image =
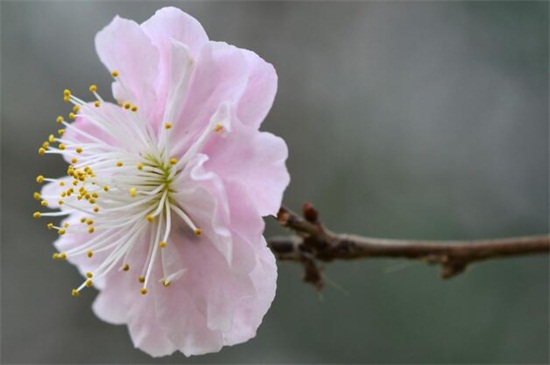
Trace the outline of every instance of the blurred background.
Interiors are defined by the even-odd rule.
[[[277,68],[280,86],[274,106],[262,128],[285,138],[291,151],[288,165],[293,180],[285,195],[285,204],[297,210],[304,201],[313,201],[325,223],[333,230],[389,238],[420,239],[475,239],[549,233],[549,92],[548,86],[549,4],[545,2],[132,2],[1,1],[1,191],[2,195],[1,270],[1,359],[3,363],[531,363],[549,362],[549,260],[547,256],[510,259],[480,264],[450,281],[441,280],[435,267],[398,260],[375,260],[329,264],[324,272],[329,283],[320,296],[301,281],[301,269],[293,263],[279,263],[278,294],[255,339],[212,355],[188,358],[180,354],[155,360],[133,348],[126,327],[103,324],[90,310],[96,292],[89,290],[74,301],[69,291],[82,280],[73,266],[51,261],[53,234],[31,217],[38,205],[32,198],[37,174],[61,175],[66,168],[60,158],[40,158],[35,152],[46,136],[55,129],[54,117],[67,111],[61,92],[67,86],[77,95],[86,95],[90,83],[109,90],[110,76],[95,54],[93,38],[116,14],[142,22],[164,5],[175,5],[199,19],[212,40],[221,40],[255,51]],[[268,218],[267,236],[284,233]]]

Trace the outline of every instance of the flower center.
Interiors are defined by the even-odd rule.
[[[81,244],[64,252],[54,254],[53,259],[60,259],[81,255],[100,260],[81,286],[73,290],[74,297],[85,287],[93,285],[93,278],[101,277],[118,267],[120,271],[130,271],[130,266],[137,267],[141,293],[146,294],[153,267],[157,261],[162,265],[163,277],[161,283],[166,286],[182,275],[182,270],[169,273],[164,264],[164,255],[158,253],[168,245],[173,218],[181,219],[198,237],[203,231],[193,223],[192,216],[173,196],[178,190],[174,183],[192,157],[201,149],[210,135],[224,130],[224,124],[217,122],[215,116],[204,131],[180,158],[170,156],[167,134],[172,128],[172,123],[166,121],[158,132],[153,131],[151,126],[138,111],[138,107],[128,102],[122,103],[117,106],[105,103],[97,93],[97,89],[93,84],[89,89],[98,99],[93,103],[86,103],[65,90],[64,99],[74,105],[68,119],[84,118],[81,123],[68,123],[61,115],[56,121],[66,128],[58,130],[58,136],[51,134],[38,150],[39,154],[61,154],[70,164],[67,170],[67,176],[62,178],[47,178],[41,175],[36,178],[38,183],[49,182],[40,195],[37,191],[34,196],[43,206],[61,210],[56,212],[34,212],[34,218],[65,216],[70,216],[61,227],[49,221],[47,228],[57,230],[59,234],[90,235],[89,239],[78,240]],[[148,244],[146,260],[139,262],[131,262],[132,254],[144,241]],[[118,72],[114,71],[112,76],[118,76]]]

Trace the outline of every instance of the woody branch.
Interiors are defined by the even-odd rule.
[[[280,208],[277,219],[281,225],[293,231],[294,235],[282,237],[274,237],[268,240],[268,244],[278,260],[299,262],[304,268],[304,281],[313,285],[319,289],[324,285],[318,263],[336,260],[346,260],[372,258],[401,258],[421,260],[429,264],[436,264],[441,266],[441,276],[446,279],[462,273],[470,264],[490,259],[537,254],[548,254],[550,250],[550,235],[529,236],[510,238],[466,241],[421,241],[372,238],[349,234],[334,233],[321,224],[317,210],[307,203],[303,207],[303,217],[285,207]]]

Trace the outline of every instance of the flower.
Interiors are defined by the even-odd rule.
[[[59,234],[53,259],[65,259],[76,265],[86,279],[71,292],[77,297],[85,287],[94,286],[100,291],[92,307],[99,318],[114,324],[127,324],[134,345],[153,356],[163,356],[179,350],[187,356],[218,351],[224,346],[245,342],[254,336],[275,295],[277,271],[274,258],[263,237],[263,216],[276,214],[289,179],[285,164],[288,149],[282,139],[258,129],[272,105],[278,83],[275,69],[253,52],[219,42],[210,41],[198,21],[175,7],[161,9],[143,24],[117,17],[97,35],[95,41],[99,57],[114,77],[113,92],[118,104],[103,101],[95,84],[89,88],[96,100],[87,103],[66,90],[63,98],[74,106],[67,119],[61,116],[56,119],[61,128],[39,148],[39,154],[60,154],[68,163],[67,176],[59,178],[37,176],[37,182],[46,185],[34,194],[42,206],[59,210],[33,213],[36,218],[66,216],[62,223],[47,222],[47,227]]]

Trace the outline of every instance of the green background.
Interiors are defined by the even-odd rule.
[[[285,195],[285,204],[296,209],[305,201],[313,201],[330,229],[385,238],[426,239],[473,239],[547,233],[549,229],[549,158],[548,87],[549,3],[541,2],[182,2],[174,4],[198,18],[211,38],[253,50],[275,65],[279,76],[279,89],[275,104],[263,127],[286,139],[290,150],[288,165],[293,180]],[[280,263],[277,296],[255,339],[215,354],[187,359],[181,354],[154,360],[133,348],[126,327],[106,325],[92,314],[93,289],[73,300],[69,291],[82,280],[73,266],[51,261],[53,234],[31,218],[38,205],[32,198],[37,174],[61,175],[65,169],[61,159],[39,157],[35,150],[55,127],[54,118],[67,110],[60,95],[67,86],[77,95],[86,95],[90,83],[108,91],[111,78],[95,54],[93,38],[116,14],[142,22],[167,2],[1,2],[1,7],[1,143],[2,191],[1,282],[1,359],[3,363],[536,363],[549,362],[549,262],[546,256],[486,262],[447,282],[439,279],[437,268],[398,260],[373,260],[330,264],[324,272],[330,282],[320,296],[300,281],[301,269],[292,263]],[[284,233],[268,218],[267,236]]]

